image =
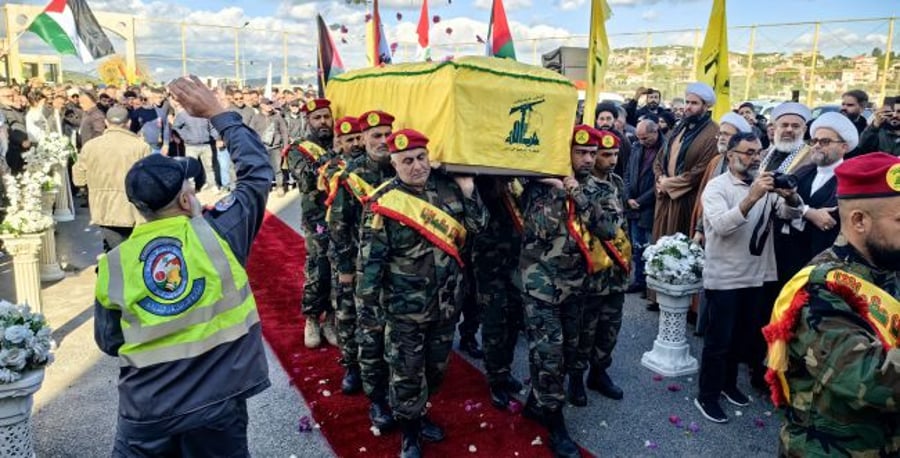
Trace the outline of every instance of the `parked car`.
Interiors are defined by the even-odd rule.
[[[812,119],[816,119],[821,115],[828,112],[840,112],[842,106],[835,104],[829,104],[817,106],[812,109]]]

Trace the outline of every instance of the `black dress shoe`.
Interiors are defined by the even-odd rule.
[[[389,407],[386,401],[380,401],[376,402],[372,402],[370,406],[370,410],[369,414],[372,425],[378,428],[383,432],[393,429],[396,424]]]
[[[341,388],[343,393],[349,395],[359,393],[362,389],[360,370],[358,366],[350,366],[347,370],[342,380]]]
[[[434,443],[442,441],[445,437],[445,433],[443,429],[431,421],[426,415],[421,418],[421,436],[424,441]]]
[[[468,337],[461,338],[459,346],[460,350],[468,354],[472,358],[477,359],[481,359],[485,356],[483,352],[474,336]]]
[[[647,311],[658,312],[660,311],[659,304],[655,302],[651,302],[646,305],[646,309]]]
[[[602,395],[611,399],[618,400],[623,399],[624,395],[623,390],[614,383],[608,375],[605,370],[602,370],[591,368],[587,378],[587,388],[598,392]]]
[[[498,409],[503,410],[508,408],[510,401],[510,396],[506,384],[492,384],[490,388],[490,394],[491,404]]]

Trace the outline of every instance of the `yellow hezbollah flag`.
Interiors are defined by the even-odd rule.
[[[698,81],[708,84],[712,87],[716,95],[716,102],[713,108],[712,119],[719,119],[731,109],[730,96],[730,74],[728,62],[728,52],[726,14],[726,0],[714,0],[706,35],[699,57],[696,77]]]
[[[585,96],[584,114],[582,123],[592,125],[596,116],[595,111],[599,92],[603,84],[605,73],[607,68],[610,49],[605,25],[605,21],[611,17],[611,11],[606,0],[592,0],[590,32],[587,68],[587,85]]]
[[[428,136],[431,160],[444,164],[449,170],[511,175],[540,174],[563,176],[571,174],[570,144],[577,102],[577,93],[573,84],[563,76],[550,70],[506,59],[480,56],[467,56],[455,60],[436,63],[415,62],[368,68],[344,73],[329,80],[326,92],[336,116],[356,116],[370,110],[383,110],[395,116],[394,129],[413,128]]]

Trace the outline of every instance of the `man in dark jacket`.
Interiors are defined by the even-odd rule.
[[[626,190],[625,195],[626,206],[625,211],[626,217],[629,221],[629,237],[632,244],[634,268],[634,277],[632,285],[628,287],[627,293],[644,291],[646,286],[644,274],[644,263],[642,256],[644,250],[651,240],[656,196],[653,164],[659,151],[666,149],[666,138],[660,134],[658,124],[652,120],[646,119],[638,123],[636,131],[638,141],[632,145],[632,151],[625,173]]]
[[[876,112],[872,124],[865,129],[860,136],[860,143],[857,150],[858,155],[874,152],[885,152],[896,156],[900,156],[900,97],[887,100],[884,107]]]
[[[595,127],[599,130],[604,131],[608,131],[616,135],[617,138],[622,139],[627,138],[624,132],[615,128],[615,123],[619,116],[619,109],[613,103],[602,103],[597,106],[596,113]],[[625,176],[624,170],[631,153],[631,144],[627,141],[620,142],[619,156],[619,160],[613,172],[620,176]]]

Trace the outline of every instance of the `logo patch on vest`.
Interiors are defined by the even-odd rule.
[[[138,305],[150,313],[161,316],[170,316],[180,314],[199,301],[205,290],[205,279],[201,278],[189,282],[188,269],[181,247],[181,243],[178,239],[167,237],[162,237],[152,240],[142,251],[140,256],[144,284],[150,295],[138,301]],[[187,296],[183,293],[190,287]],[[180,300],[175,300],[184,295]]]

